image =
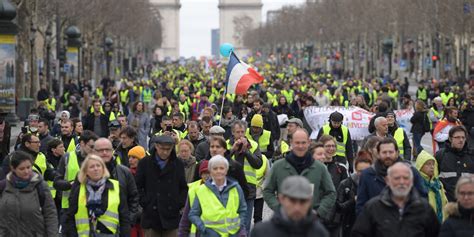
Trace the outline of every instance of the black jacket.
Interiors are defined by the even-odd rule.
[[[474,213],[472,210],[466,209],[462,207],[457,203],[448,203],[445,207],[449,216],[443,223],[440,230],[439,237],[457,237],[474,236]]]
[[[130,171],[127,167],[123,165],[119,165],[115,163],[115,160],[114,160],[106,164],[112,178],[119,181],[121,188],[121,193],[124,193],[126,197],[126,201],[125,203],[130,214],[130,222],[133,223],[138,219],[139,207],[139,197],[137,188],[134,177]]]
[[[351,176],[342,181],[339,185],[337,189],[336,210],[341,215],[342,221],[342,237],[350,237],[350,232],[354,223],[356,219],[356,214],[355,210],[356,202],[355,198],[357,194],[357,184],[355,180],[355,175],[351,175]]]
[[[308,214],[308,216],[300,222],[296,223],[290,220],[282,215],[281,210],[275,212],[271,220],[259,223],[252,229],[251,236],[254,237],[285,237],[289,236],[294,237],[307,237],[312,236],[323,237],[327,237],[330,235],[328,233],[321,223],[317,219],[316,214],[312,212]]]
[[[63,236],[70,237],[74,237],[78,236],[74,216],[78,210],[78,200],[80,188],[80,182],[75,182],[72,187],[70,195],[69,200],[70,205],[66,212],[66,219],[65,224],[63,228]],[[130,231],[131,225],[129,217],[129,212],[126,205],[124,205],[127,201],[126,197],[126,193],[121,191],[124,187],[120,184],[120,203],[118,208],[119,216],[119,225],[120,237],[126,237],[130,236]],[[103,191],[101,200],[102,200],[101,206],[103,210],[107,210],[108,200],[108,190],[113,188],[113,184],[107,179],[105,191]],[[103,225],[98,223],[97,228],[101,233],[107,234],[113,234]]]
[[[352,237],[369,237],[373,236],[382,237],[420,237],[424,236],[429,237],[437,236],[440,226],[435,213],[427,201],[419,196],[417,191],[413,188],[409,195],[409,199],[405,205],[402,214],[400,214],[399,207],[392,201],[390,188],[386,187],[380,195],[370,200],[364,207],[364,209],[358,217],[352,230]]]
[[[425,133],[424,128],[424,124],[425,118],[428,119],[427,114],[427,112],[422,112],[418,111],[413,114],[414,115],[410,118],[410,122],[412,123],[411,131],[410,132],[412,133],[423,134]]]
[[[460,113],[460,119],[465,127],[469,132],[474,126],[474,105],[468,104]]]
[[[48,143],[54,139],[48,132],[46,135],[39,135],[40,143],[40,152],[44,153],[42,154],[47,154],[48,152]]]
[[[121,164],[127,167],[131,166],[129,165],[128,156],[128,152],[134,147],[139,145],[135,142],[132,142],[134,143],[130,146],[126,148],[123,148],[121,144],[117,147],[115,151],[115,155],[119,156],[121,161]]]
[[[448,201],[452,202],[456,200],[455,197],[455,187],[458,180],[462,175],[467,173],[472,174],[474,173],[474,152],[468,148],[467,143],[462,150],[456,150],[451,148],[451,144],[448,142],[445,148],[440,149],[436,154],[435,158],[436,158],[438,165],[439,174],[439,178],[445,188]]]
[[[162,170],[157,161],[156,151],[152,150],[150,155],[141,160],[138,165],[136,176],[135,176],[140,198],[140,204],[143,208],[143,212],[141,218],[141,224],[144,229],[151,228],[157,230],[169,230],[178,228],[180,217],[180,210],[184,207],[188,192],[188,188],[185,177],[184,164],[177,158],[174,149],[168,162]]]
[[[97,136],[102,137],[108,137],[109,133],[108,127],[109,119],[107,116],[101,113],[99,117],[102,134],[96,134]],[[83,125],[84,130],[89,130],[94,132],[94,121],[95,117],[94,113],[91,113],[82,119]]]

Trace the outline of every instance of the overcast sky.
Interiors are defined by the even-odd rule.
[[[182,6],[180,10],[180,54],[186,57],[206,55],[211,55],[211,29],[219,28],[219,11],[217,7],[218,3],[218,0],[181,0]],[[278,9],[285,5],[294,4],[305,2],[305,0],[263,0],[262,16],[262,20],[265,21],[267,11]]]

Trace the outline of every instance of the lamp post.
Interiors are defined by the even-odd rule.
[[[34,50],[36,35],[37,30],[33,22],[31,22],[29,38],[30,44],[31,53],[30,56],[30,83],[26,83],[25,86],[25,91],[28,86],[26,85],[33,85],[34,81]]]
[[[75,67],[74,68],[78,75],[78,79],[80,76],[80,68],[79,70],[80,64],[80,49],[82,42],[81,38],[81,33],[78,27],[73,25],[71,25],[66,29],[65,34],[67,37],[67,52],[71,57],[75,57],[77,58],[77,66]],[[76,62],[71,61],[67,64],[71,64],[76,63]],[[71,73],[71,79],[74,75],[74,73]]]
[[[51,28],[51,24],[49,23],[47,27],[46,34],[46,75],[46,80],[48,84],[49,91],[52,92],[52,83],[51,79],[50,62],[50,57],[52,34]]]
[[[114,43],[113,41],[110,37],[106,37],[105,40],[105,48],[106,70],[106,74],[109,79],[110,77],[110,62],[112,57],[113,43]]]

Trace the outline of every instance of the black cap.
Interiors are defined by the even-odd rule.
[[[342,122],[343,120],[343,114],[339,113],[341,112],[336,111],[332,113],[331,112],[330,118],[329,116],[330,121],[337,122]]]
[[[149,143],[154,144],[167,144],[174,145],[175,143],[174,139],[170,136],[164,135],[158,135],[160,136],[156,136],[152,137],[151,142]]]
[[[109,128],[119,128],[121,127],[120,123],[116,120],[113,120],[109,122],[108,125]]]

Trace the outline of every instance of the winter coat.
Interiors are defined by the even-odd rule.
[[[194,155],[197,161],[201,161],[208,158],[210,155],[210,144],[208,140],[202,141],[204,142],[199,143],[197,147],[195,147],[195,155]]]
[[[399,208],[392,200],[391,190],[387,187],[376,197],[370,200],[364,207],[364,209],[357,219],[352,230],[352,237],[402,237],[432,237],[437,235],[439,230],[440,225],[433,210],[424,198],[420,197],[416,189],[412,189],[401,214]]]
[[[448,203],[447,199],[443,185],[439,179],[439,175],[438,166],[437,162],[434,157],[427,152],[423,150],[418,156],[416,162],[416,168],[419,172],[422,177],[424,182],[423,182],[425,187],[428,192],[428,200],[433,209],[437,215],[440,222],[446,218],[446,214],[443,207]],[[425,163],[430,160],[432,160],[435,162],[434,173],[433,177],[430,177],[421,171]]]
[[[41,176],[33,172],[33,176],[29,184],[25,188],[21,189],[16,188],[12,182],[13,178],[13,173],[8,173],[3,192],[0,192],[0,236],[19,237],[58,237],[58,221],[56,208],[47,184],[43,180]],[[39,192],[44,192],[44,202],[41,207]],[[43,187],[36,187],[39,185]]]
[[[439,237],[459,237],[474,236],[474,213],[470,210],[466,209],[462,207],[457,203],[448,203],[445,208],[447,213],[448,217],[442,225],[440,230]]]
[[[358,178],[355,173],[354,173],[340,183],[337,189],[336,209],[338,213],[342,216],[342,236],[346,237],[350,236],[350,232],[354,223],[356,219],[356,215],[355,210],[357,190],[358,182]]]
[[[474,126],[474,105],[472,105],[468,104],[460,113],[460,119],[468,131],[472,131],[471,130]]]
[[[44,153],[42,154],[47,154],[48,152],[48,143],[55,138],[48,133],[45,135],[39,135],[40,143],[40,152]]]
[[[183,163],[177,158],[174,149],[172,152],[169,159],[163,169],[160,168],[157,159],[156,151],[152,150],[150,155],[145,157],[138,163],[137,172],[135,177],[140,199],[140,204],[143,208],[143,212],[141,218],[141,224],[142,228],[147,229],[151,228],[157,230],[170,230],[178,228],[180,217],[180,210],[185,206],[185,202],[187,197],[188,187],[186,182]]]
[[[102,137],[107,137],[109,136],[109,132],[108,127],[109,119],[106,115],[102,114],[100,114],[99,117],[102,134],[97,134],[97,136]],[[83,125],[84,130],[87,130],[94,131],[94,123],[95,117],[94,113],[91,113],[82,119]],[[66,145],[65,143],[65,147],[67,148]]]
[[[133,148],[138,145],[135,140],[129,147],[125,148],[121,145],[118,146],[115,151],[115,155],[119,156],[120,158],[121,164],[127,167],[129,167],[129,161],[128,152]]]
[[[179,159],[184,163],[186,182],[189,183],[194,182],[196,174],[197,171],[198,173],[199,167],[195,157],[191,156],[187,160]]]
[[[474,174],[474,152],[468,148],[467,143],[462,150],[456,150],[452,148],[450,143],[446,144],[446,147],[438,151],[435,156],[438,164],[438,169],[440,173],[439,178],[445,188],[448,201],[452,202],[456,200],[455,197],[455,187],[458,180],[462,175],[470,174]]]
[[[366,202],[367,202],[374,197],[378,196],[386,186],[385,180],[384,179],[386,175],[387,170],[377,160],[373,166],[366,169],[362,171],[360,178],[357,192],[356,211],[357,215],[359,215],[363,208]],[[417,190],[422,197],[427,197],[428,193],[424,186],[423,180],[419,173],[415,167],[411,167],[413,174],[414,174],[413,185]],[[396,162],[405,162],[399,158]]]
[[[426,111],[416,111],[410,119],[410,121],[412,124],[412,126],[410,132],[413,133],[419,134],[423,134],[425,133],[424,128],[424,124],[425,118],[428,119],[428,116]]]
[[[69,201],[69,207],[66,212],[65,217],[65,224],[63,228],[63,236],[72,237],[78,237],[75,221],[75,215],[78,210],[78,201],[81,184],[82,183],[76,182],[72,185]],[[124,188],[122,184],[120,184],[120,203],[118,209],[119,219],[119,223],[118,230],[120,234],[119,237],[126,237],[130,236],[130,229],[132,224],[129,217],[130,214],[125,204],[127,200],[126,192],[122,192],[123,188]],[[102,210],[106,210],[107,208],[109,198],[108,195],[108,190],[114,188],[113,184],[107,179],[105,186],[106,185],[101,197],[102,202],[101,207]],[[103,233],[111,232],[102,224],[97,225],[97,229]]]
[[[150,121],[149,115],[146,113],[136,114],[132,112],[128,115],[127,119],[129,124],[134,127],[137,131],[137,137],[139,145],[143,147],[148,147],[147,144],[147,138],[150,128],[150,124],[149,119]],[[136,116],[138,120],[138,124],[132,124],[135,119]]]
[[[315,161],[310,167],[302,171],[300,175],[308,179],[314,186],[313,207],[321,218],[329,218],[330,211],[335,204],[336,194],[334,186],[332,182],[331,177],[325,166],[320,161]],[[265,183],[263,193],[264,199],[267,204],[272,210],[277,211],[280,206],[276,194],[284,179],[289,176],[298,175],[296,170],[286,159],[282,159],[275,162]],[[290,151],[288,155],[293,155]]]
[[[251,237],[288,237],[286,236],[299,237],[313,236],[322,237],[328,237],[329,235],[325,228],[323,226],[318,220],[316,215],[314,212],[310,212],[304,219],[297,223],[291,221],[287,218],[283,217],[281,208],[274,213],[272,218],[268,221],[263,222],[256,224],[251,233]]]
[[[223,206],[227,206],[229,198],[230,191],[234,188],[236,188],[238,193],[239,199],[239,206],[237,212],[239,216],[240,220],[240,230],[234,235],[228,235],[231,236],[238,236],[239,232],[245,229],[246,218],[248,218],[246,215],[247,207],[243,192],[239,185],[235,180],[227,178],[227,184],[222,191],[219,191],[216,186],[212,184],[212,180],[210,179],[203,184],[212,191]],[[200,202],[207,202],[207,200],[199,200],[199,197],[196,195],[188,216],[189,220],[196,225],[196,228],[199,232],[201,237],[216,237],[220,236],[217,232],[212,229],[206,227],[202,219],[201,218],[201,214],[207,210],[202,210]]]

